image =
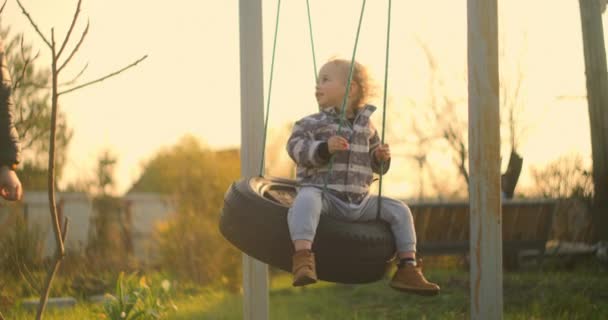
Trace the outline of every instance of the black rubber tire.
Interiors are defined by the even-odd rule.
[[[287,213],[291,202],[296,193],[296,184],[294,180],[255,177],[241,179],[230,186],[225,195],[223,208],[220,220],[220,231],[225,238],[246,254],[272,266],[291,272],[293,248],[290,238],[287,223]],[[349,222],[335,219],[322,214],[313,245],[319,279],[326,281],[344,283],[366,283],[381,280],[395,255],[394,238],[388,224],[380,221],[362,222]],[[287,200],[272,197],[273,191],[286,195]]]

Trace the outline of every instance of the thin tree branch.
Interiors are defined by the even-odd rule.
[[[77,7],[72,20],[71,24],[64,40],[57,54],[57,60],[60,57],[68,42],[79,15],[80,11],[81,4],[81,0],[78,0]]]
[[[18,88],[20,83],[23,79],[25,76],[26,71],[29,64],[29,57],[25,57],[24,42],[24,37],[22,34],[20,37],[20,50],[21,56],[24,61],[22,70],[21,70],[20,74],[15,80],[13,83],[13,91],[17,88]]]
[[[102,81],[119,74],[124,71],[130,68],[135,66],[140,62],[144,60],[149,56],[147,55],[146,55],[129,65],[115,72],[109,74],[105,76],[70,89],[61,92],[60,91],[58,95],[62,95],[91,85]]]
[[[19,0],[17,0],[17,2],[22,11],[22,12],[27,18],[30,22],[30,24],[31,24],[42,39],[47,45],[47,46],[52,47],[51,43],[49,42],[40,30],[30,15],[24,7]]]
[[[8,0],[5,0],[1,8],[0,9],[0,13],[1,15],[3,11]],[[0,320],[2,319],[2,315],[0,313]]]
[[[80,38],[79,41],[68,57],[66,59],[57,70],[58,74],[63,69],[76,53],[83,42],[88,32],[89,28],[89,22],[87,22],[87,25]],[[59,59],[59,57],[56,58]]]
[[[35,89],[51,89],[51,86],[47,85],[45,84],[47,83],[38,83],[34,81],[29,81],[31,82],[24,82],[19,86],[22,88],[30,86]],[[43,80],[43,81],[47,82],[44,80]]]
[[[64,244],[67,238],[68,229],[69,225],[69,218],[66,217],[64,220],[64,223],[62,231],[62,239]]]
[[[78,74],[69,81],[59,84],[60,87],[64,87],[75,83],[85,71],[88,67],[88,62],[81,70]]]
[[[24,62],[24,63],[21,74],[20,75],[15,81],[13,84],[13,90],[14,90],[19,87],[19,86],[25,77],[29,64],[31,63],[39,57],[39,52],[32,58],[29,56],[26,57],[25,53],[24,42],[24,38],[22,34],[20,43],[21,49],[21,55]]]

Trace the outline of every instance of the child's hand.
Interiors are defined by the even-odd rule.
[[[374,152],[374,155],[377,161],[388,161],[391,157],[390,148],[388,144],[384,144],[377,147]]]
[[[11,201],[20,200],[22,195],[22,186],[20,181],[15,171],[11,170],[6,166],[0,166],[0,196],[7,200]]]
[[[328,139],[328,147],[330,154],[333,154],[338,151],[348,150],[349,148],[349,144],[347,140],[344,137],[336,135],[337,136],[333,136]]]

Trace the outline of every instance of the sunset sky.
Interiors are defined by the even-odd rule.
[[[89,19],[91,26],[87,39],[65,74],[67,80],[89,62],[89,67],[81,79],[87,81],[118,69],[147,54],[149,58],[138,66],[104,82],[63,96],[60,104],[74,133],[63,184],[92,171],[100,150],[109,149],[119,157],[117,193],[125,191],[140,172],[142,163],[161,148],[170,146],[187,134],[192,134],[213,148],[239,146],[240,140],[238,1],[191,0],[187,1],[129,0],[84,0],[80,22],[76,29],[78,36]],[[505,76],[514,75],[517,63],[523,67],[523,124],[527,129],[521,141],[521,152],[525,159],[522,184],[528,183],[529,166],[540,166],[563,155],[577,153],[590,160],[589,124],[585,96],[584,66],[578,0],[499,1],[499,20],[500,46],[504,53],[501,71]],[[450,96],[466,98],[466,0],[411,1],[393,0],[393,16],[389,88],[390,106],[408,113],[407,108],[421,108],[428,99],[429,70],[422,46],[427,45],[437,59],[440,75]],[[269,127],[278,128],[316,110],[313,93],[314,77],[306,13],[306,1],[283,1],[278,42]],[[350,58],[361,1],[348,0],[310,0],[318,65],[333,56]],[[386,26],[386,1],[367,1],[357,59],[369,67],[376,79],[383,79]],[[67,31],[77,0],[21,0],[42,31],[50,38],[50,30],[53,26],[58,39]],[[25,32],[27,41],[42,53],[38,64],[49,62],[48,51],[14,1],[9,1],[2,17],[3,26],[10,26],[12,33]],[[263,1],[266,87],[270,63],[276,6],[276,0]],[[408,179],[408,170],[397,170],[393,176],[392,194],[408,196],[417,192]],[[466,115],[466,100],[461,109]],[[403,161],[402,168],[411,166]]]

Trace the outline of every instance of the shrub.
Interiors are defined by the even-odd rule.
[[[133,187],[132,191],[144,191],[160,192],[172,197],[175,202],[175,214],[158,232],[158,239],[161,263],[161,267],[174,273],[184,280],[189,280],[204,285],[220,283],[230,289],[238,289],[240,285],[240,253],[222,237],[218,229],[219,217],[225,191],[233,181],[237,179],[240,171],[239,154],[237,149],[216,152],[204,147],[193,137],[185,137],[176,146],[160,152],[145,165],[142,175]]]
[[[534,192],[538,196],[549,198],[569,198],[573,197],[587,199],[591,199],[593,191],[593,184],[590,170],[584,165],[583,160],[579,155],[570,155],[561,157],[550,163],[545,167],[540,169],[536,168],[532,168],[532,176],[534,180],[536,189]]]
[[[26,220],[22,214],[17,208],[12,208],[8,221],[3,227],[7,232],[0,235],[0,272],[7,273],[16,276],[22,274],[24,269],[33,270],[40,269],[42,265],[42,261],[43,239],[45,239],[45,234],[41,231],[41,227],[36,224],[29,226]]]

